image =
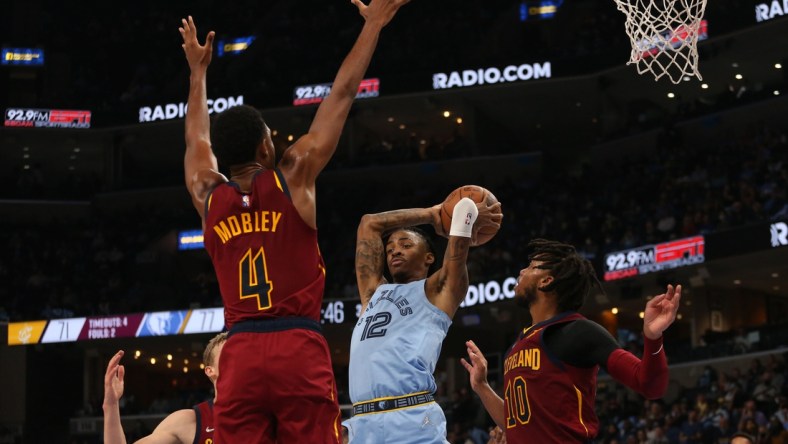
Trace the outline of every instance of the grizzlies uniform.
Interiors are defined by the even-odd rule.
[[[250,194],[242,193],[237,184],[231,182],[218,185],[206,199],[204,242],[215,269],[224,305],[225,323],[231,332],[222,352],[215,408],[216,441],[221,443],[272,442],[337,443],[340,439],[339,410],[329,351],[318,322],[325,283],[325,267],[317,244],[317,231],[304,222],[291,200],[284,178],[279,170],[264,170],[253,176]]]
[[[211,400],[195,405],[193,408],[196,415],[196,430],[194,444],[214,444],[213,434],[214,436],[213,408],[213,401]]]
[[[446,443],[446,421],[442,410],[432,398],[436,385],[433,375],[443,340],[451,323],[450,317],[427,299],[424,288],[426,279],[405,284],[384,284],[377,288],[355,327],[352,335],[349,374],[350,397],[354,405],[354,416],[346,422],[351,444],[375,444],[392,443],[413,444]]]
[[[560,361],[549,354],[544,344],[543,333],[551,326],[586,318],[574,312],[560,314],[524,330],[504,361],[504,388],[506,437],[509,443],[587,443],[597,435],[598,421],[594,411],[596,380],[599,365],[588,368],[574,367]]]

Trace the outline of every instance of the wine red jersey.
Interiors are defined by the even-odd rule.
[[[321,304],[325,285],[325,266],[319,250],[316,231],[304,222],[291,200],[284,177],[278,169],[261,171],[253,177],[250,194],[243,193],[235,182],[219,184],[206,199],[204,242],[215,269],[224,305],[226,329],[241,321],[283,317],[303,317],[319,320]]]
[[[594,409],[598,367],[584,368],[573,367],[558,360],[547,351],[542,337],[545,329],[553,325],[584,319],[582,315],[573,312],[563,314],[525,329],[507,356],[504,362],[505,406],[506,437],[509,443],[585,443],[597,436],[598,422]]]
[[[213,444],[214,427],[213,416],[213,400],[199,403],[193,407],[196,415],[196,430],[194,444]]]

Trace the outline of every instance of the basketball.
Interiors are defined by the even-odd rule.
[[[456,204],[462,198],[467,197],[477,203],[484,202],[489,206],[498,202],[497,198],[488,189],[475,185],[464,185],[453,190],[442,203],[440,212],[441,222],[444,232],[448,234],[450,231],[453,211]],[[483,227],[478,231],[476,240],[471,246],[478,246],[487,242],[493,238],[499,229],[492,227]]]

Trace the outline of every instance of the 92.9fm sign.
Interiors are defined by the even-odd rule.
[[[705,241],[702,235],[653,245],[648,245],[633,249],[606,254],[604,263],[605,267],[604,280],[609,281],[680,267],[702,263],[705,261]]]
[[[324,84],[319,84],[299,86],[294,89],[293,105],[297,106],[315,104],[321,103],[331,93],[332,83],[326,83]],[[362,80],[355,98],[360,99],[378,97],[380,93],[380,80],[376,78]]]

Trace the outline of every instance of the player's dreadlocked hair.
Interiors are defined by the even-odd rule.
[[[554,291],[558,296],[558,308],[560,312],[580,309],[586,296],[594,285],[603,292],[600,282],[592,265],[588,260],[579,255],[573,246],[555,241],[551,241],[543,239],[535,239],[528,243],[528,249],[532,251],[528,259],[543,262],[538,268],[548,270],[554,281],[539,289],[543,291]]]
[[[263,140],[265,133],[265,123],[259,111],[249,105],[240,105],[228,109],[222,112],[215,117],[211,130],[211,142],[213,150],[221,167],[226,168],[250,162],[255,160],[255,153],[258,146]]]

